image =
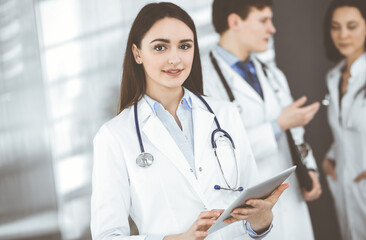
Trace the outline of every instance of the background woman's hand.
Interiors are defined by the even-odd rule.
[[[325,158],[323,161],[322,166],[323,170],[326,175],[330,175],[333,180],[336,180],[337,179],[335,171],[335,165],[333,160],[329,158]]]
[[[285,189],[289,188],[289,184],[283,184],[276,189],[270,196],[263,200],[261,199],[251,199],[247,200],[245,204],[249,205],[250,207],[241,208],[237,208],[233,210],[231,214],[232,218],[224,220],[227,223],[232,223],[241,220],[245,220],[249,222],[253,230],[257,233],[261,233],[267,230],[271,223],[272,223],[273,217],[272,209],[275,204]]]
[[[312,188],[310,191],[302,190],[303,198],[304,196],[305,201],[312,201],[317,199],[321,196],[322,190],[317,173],[314,171],[309,171],[309,174],[312,180],[313,186],[312,184]]]
[[[208,232],[207,231],[216,221],[218,217],[222,214],[224,210],[210,210],[212,211],[201,212],[198,218],[192,225],[185,233],[176,235],[172,235],[164,237],[164,240],[202,240],[208,236]]]
[[[363,172],[357,176],[354,180],[356,182],[358,182],[362,180],[362,179],[366,179],[366,171]]]

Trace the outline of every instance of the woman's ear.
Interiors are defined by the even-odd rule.
[[[140,55],[140,51],[134,43],[132,46],[132,50],[134,57],[135,60],[137,64],[142,64],[142,60]]]
[[[229,14],[227,18],[228,24],[228,28],[231,29],[235,30],[238,29],[239,23],[239,22],[241,19],[241,18],[238,14],[234,13],[230,13],[232,14]]]

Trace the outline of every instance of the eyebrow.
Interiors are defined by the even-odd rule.
[[[155,39],[150,42],[150,44],[154,42],[161,42],[170,43],[170,40],[161,38],[157,38],[159,39]],[[191,39],[182,39],[184,40],[180,40],[179,43],[192,42],[194,41]]]
[[[358,21],[354,20],[350,20],[345,23],[347,24],[358,23]],[[331,23],[332,24],[339,24],[337,25],[342,24],[340,22],[332,20]]]

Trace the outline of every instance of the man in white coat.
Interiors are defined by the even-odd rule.
[[[265,239],[298,240],[309,240],[314,239],[313,231],[310,217],[306,202],[317,199],[321,194],[321,188],[317,173],[317,166],[309,146],[303,140],[304,131],[302,127],[309,123],[319,109],[319,103],[314,103],[305,107],[306,97],[301,98],[293,102],[287,81],[283,73],[273,64],[266,65],[253,56],[252,52],[262,52],[267,50],[269,40],[275,29],[272,23],[271,0],[259,0],[255,1],[245,0],[214,0],[212,13],[215,30],[220,34],[219,44],[210,52],[210,56],[205,59],[203,64],[204,80],[204,93],[210,96],[232,101],[237,105],[248,134],[249,140],[258,166],[260,177],[266,178],[289,167],[293,164],[288,141],[285,131],[291,129],[291,137],[299,148],[299,152],[303,153],[303,162],[309,170],[309,174],[312,180],[312,188],[309,192],[300,187],[298,180],[294,174],[288,181],[291,186],[279,201],[274,210],[275,215],[272,232]]]

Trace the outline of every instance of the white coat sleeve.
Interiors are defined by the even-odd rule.
[[[269,122],[246,128],[248,135],[249,141],[250,141],[255,158],[262,158],[270,155],[277,152],[278,150],[278,146],[274,131],[271,123],[269,120]],[[242,120],[245,122],[245,119]]]
[[[146,236],[130,236],[130,231],[128,219],[131,204],[130,200],[129,179],[127,169],[124,160],[121,147],[116,139],[105,124],[99,131],[94,139],[94,156],[92,180],[91,216],[91,231],[93,240],[107,240],[111,239],[115,240],[132,239],[144,240]]]

